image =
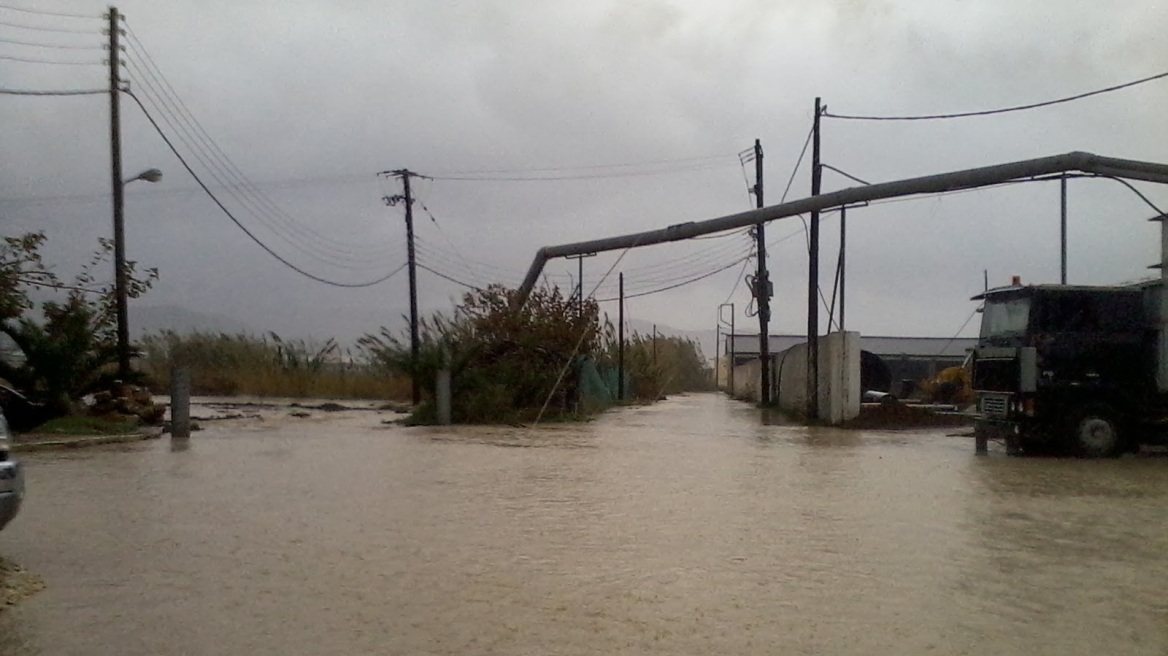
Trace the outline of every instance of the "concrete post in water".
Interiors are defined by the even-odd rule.
[[[447,369],[442,369],[437,372],[436,383],[436,391],[435,395],[437,415],[437,422],[441,425],[449,425],[452,423],[451,396],[451,372]]]
[[[185,368],[174,368],[171,372],[171,438],[190,438],[190,391],[191,387],[189,370]]]

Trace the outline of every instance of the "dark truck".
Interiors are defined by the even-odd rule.
[[[980,450],[988,439],[1003,438],[1009,454],[1072,454],[1084,457],[1107,457],[1138,449],[1141,444],[1168,444],[1168,395],[1158,391],[1157,379],[1160,282],[1156,281],[1126,286],[1015,285],[989,290],[972,298],[983,302],[981,334],[972,359],[972,383],[978,402],[977,436]]]

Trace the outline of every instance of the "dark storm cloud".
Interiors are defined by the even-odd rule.
[[[296,265],[337,280],[361,281],[391,270],[405,258],[401,210],[381,204],[397,184],[374,179],[375,171],[406,166],[424,173],[575,166],[725,155],[720,166],[642,177],[527,183],[419,181],[418,234],[436,269],[478,283],[504,273],[517,281],[540,245],[609,235],[734,212],[750,206],[734,154],[761,137],[767,154],[767,200],[777,203],[810,125],[812,100],[818,94],[837,112],[903,113],[978,109],[1051,98],[1159,72],[1168,39],[1162,32],[1168,9],[1150,0],[1117,10],[1101,4],[1050,2],[664,2],[127,2],[121,6],[131,26],[195,116],[237,165],[303,227],[291,228],[285,218],[259,217],[225,194],[245,224]],[[968,315],[984,268],[1000,283],[1012,272],[1036,281],[1057,279],[1057,184],[1046,183],[865,208],[849,215],[849,325],[873,333],[952,334]],[[162,269],[163,279],[147,301],[230,314],[260,330],[350,337],[397,320],[406,303],[404,276],[367,290],[335,290],[299,277],[255,246],[205,198],[129,100],[123,121],[126,175],[154,165],[167,171],[163,184],[127,188],[130,256]],[[1168,85],[1160,83],[1036,112],[941,123],[879,124],[824,120],[824,161],[873,182],[1080,149],[1137,159],[1164,160],[1167,142],[1159,123]],[[107,100],[102,96],[59,99],[0,98],[1,193],[5,234],[38,227],[49,231],[58,268],[70,271],[109,230]],[[1075,181],[1071,188],[1071,280],[1101,283],[1132,279],[1157,257],[1150,210],[1115,182]],[[706,328],[742,270],[736,267],[691,286],[635,300],[633,316],[685,328]],[[776,330],[798,331],[804,323],[806,252],[798,218],[772,224],[772,239],[794,235],[771,249],[776,289]],[[7,87],[101,87],[104,69],[0,64],[0,76]],[[653,267],[711,252],[734,238],[632,251],[615,270],[640,271],[642,288],[651,285]],[[445,309],[460,287],[423,271],[421,296],[426,309]],[[837,218],[824,219],[824,280],[830,280]],[[43,8],[102,13],[103,3],[60,1]],[[587,262],[586,280],[595,283],[616,255]],[[556,262],[549,279],[565,283],[575,264]],[[147,96],[146,81],[131,63],[126,72],[134,88]],[[826,171],[825,191],[855,184]],[[790,197],[808,192],[806,162]],[[739,284],[731,300],[746,307],[745,285]],[[30,197],[75,196],[83,199],[28,201]],[[1141,186],[1167,205],[1165,190]]]

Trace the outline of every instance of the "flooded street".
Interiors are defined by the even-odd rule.
[[[30,494],[21,516],[0,535],[0,554],[44,576],[47,589],[0,616],[0,654],[672,654],[1163,654],[1168,653],[1168,457],[1089,461],[974,456],[972,440],[946,436],[946,430],[901,433],[857,432],[760,425],[757,410],[715,395],[691,395],[651,406],[612,411],[591,424],[545,428],[407,428],[382,424],[394,414],[365,411],[211,422],[180,451],[165,440],[25,456]]]

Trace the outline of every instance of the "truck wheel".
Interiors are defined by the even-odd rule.
[[[1007,456],[1022,456],[1028,454],[1022,445],[1021,436],[1010,432],[1004,439],[1005,443],[1006,451]]]
[[[1120,455],[1123,449],[1123,445],[1119,425],[1113,414],[1102,408],[1090,408],[1079,415],[1073,427],[1074,433],[1074,444],[1077,455],[1088,458],[1113,457]]]

